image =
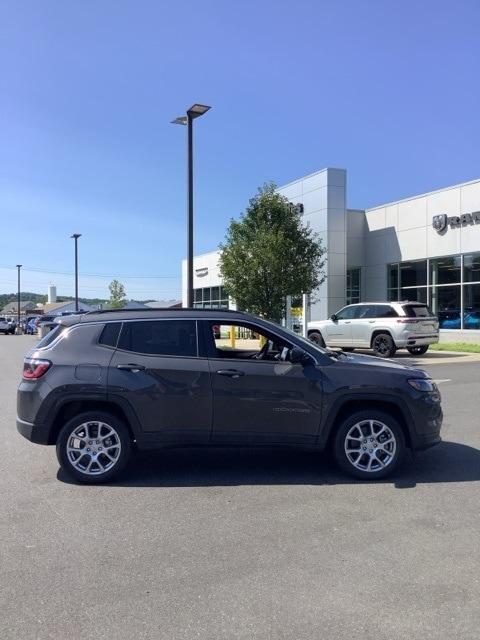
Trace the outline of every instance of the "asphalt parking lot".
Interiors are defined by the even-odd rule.
[[[138,456],[120,482],[107,486],[77,486],[59,473],[54,448],[29,444],[15,431],[15,396],[23,353],[36,341],[31,336],[0,336],[0,441],[3,455],[0,494],[0,638],[5,639],[87,638],[144,639],[343,639],[382,640],[480,638],[480,357],[438,353],[404,361],[420,362],[440,384],[445,418],[443,444],[407,460],[392,480],[376,483],[354,481],[343,476],[325,456],[298,451],[169,451]]]

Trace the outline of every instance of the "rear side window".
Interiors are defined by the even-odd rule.
[[[196,322],[192,320],[162,320],[158,321],[146,321],[124,322],[118,345],[119,349],[150,355],[197,357],[197,345]]]
[[[121,322],[114,322],[112,323],[107,323],[104,327],[99,339],[99,343],[108,346],[112,347],[116,347],[121,327]]]
[[[374,305],[375,313],[374,317],[379,318],[385,318],[398,317],[398,313],[396,312],[394,308],[389,305]]]
[[[36,348],[39,349],[45,348],[51,344],[51,343],[67,328],[61,325],[57,325],[43,337],[37,345]]]
[[[421,304],[416,305],[414,304],[410,304],[408,305],[403,305],[403,309],[407,317],[432,317],[435,315],[431,311],[428,306]]]

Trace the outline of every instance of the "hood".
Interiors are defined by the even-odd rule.
[[[408,365],[403,363],[397,362],[393,359],[384,359],[374,356],[351,353],[343,353],[338,362],[376,367],[378,369],[389,369],[390,371],[395,370],[400,373],[402,371],[409,375],[414,375],[417,377],[430,377],[426,372],[412,365]]]

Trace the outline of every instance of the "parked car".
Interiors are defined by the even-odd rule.
[[[32,442],[55,446],[62,470],[81,482],[98,483],[111,480],[124,469],[133,450],[178,446],[297,446],[331,450],[341,468],[356,478],[381,479],[394,471],[407,448],[417,451],[439,443],[442,415],[440,394],[434,381],[422,370],[368,356],[329,351],[286,329],[248,314],[234,311],[188,309],[170,310],[144,310],[95,312],[58,318],[56,327],[26,356],[17,401],[17,430]],[[250,337],[238,342],[235,349],[213,336],[216,325],[221,335],[232,327]]]
[[[15,332],[15,325],[14,325],[4,317],[0,317],[0,333],[4,333],[5,335],[12,334]]]
[[[427,305],[418,302],[404,301],[396,302],[361,303],[346,306],[326,320],[309,322],[308,327],[308,337],[320,346],[337,347],[352,351],[356,348],[372,348],[378,357],[393,357],[398,349],[406,348],[412,355],[421,355],[427,352],[429,345],[439,341],[439,322]]]

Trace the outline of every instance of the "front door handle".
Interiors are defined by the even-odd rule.
[[[369,323],[375,323],[375,320],[369,320]]]
[[[233,378],[238,378],[245,375],[246,374],[242,371],[233,369],[221,369],[223,370],[218,370],[216,373],[219,375],[225,376]]]
[[[119,364],[117,365],[117,369],[122,370],[136,372],[145,371],[145,368],[146,369],[144,365],[128,363],[129,364]]]

